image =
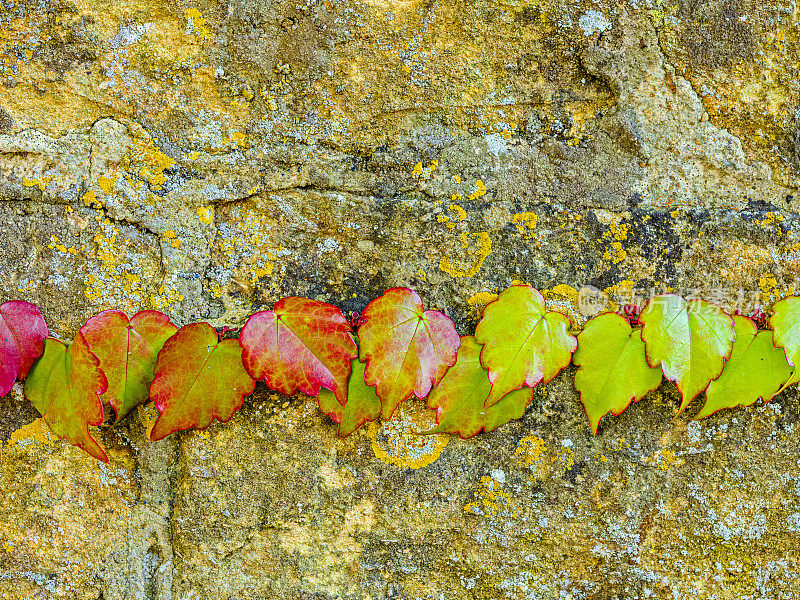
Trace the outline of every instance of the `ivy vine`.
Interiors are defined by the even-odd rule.
[[[114,424],[140,403],[152,398],[159,415],[149,435],[154,441],[189,428],[204,429],[214,420],[228,422],[258,381],[287,396],[300,392],[318,398],[320,410],[338,424],[338,435],[347,436],[369,421],[391,418],[398,405],[415,395],[436,411],[437,427],[425,433],[448,433],[467,438],[521,418],[533,399],[535,385],[549,381],[572,362],[577,366],[574,382],[594,435],[604,415],[617,415],[660,385],[663,378],[675,383],[681,396],[680,414],[701,393],[705,401],[694,419],[704,418],[722,409],[751,405],[760,398],[767,401],[800,378],[795,366],[800,358],[800,298],[792,296],[775,303],[770,318],[759,310],[750,316],[730,315],[706,300],[686,300],[675,294],[656,295],[642,308],[627,305],[618,313],[603,313],[589,320],[576,336],[569,331],[569,318],[557,311],[549,311],[542,295],[530,285],[513,285],[486,306],[473,336],[458,336],[452,320],[437,310],[425,310],[420,296],[409,288],[392,288],[349,317],[332,304],[300,297],[281,298],[271,309],[251,315],[235,340],[202,321],[177,328],[165,314],[147,309],[130,317],[117,310],[106,310],[88,319],[70,344],[48,336],[47,322],[34,304],[15,300],[0,305],[0,395],[7,394],[16,380],[25,380],[24,393],[55,434],[107,463],[106,451],[91,437],[89,427],[103,423],[105,405],[114,410]]]

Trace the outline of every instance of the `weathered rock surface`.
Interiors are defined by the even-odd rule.
[[[39,303],[55,336],[71,338],[85,319],[103,308],[164,310],[179,324],[201,319],[231,327],[285,295],[305,295],[358,311],[389,286],[409,286],[471,334],[484,304],[513,281],[530,282],[580,325],[592,311],[669,289],[719,302],[729,309],[763,306],[800,289],[800,133],[800,16],[793,2],[556,2],[552,1],[398,2],[365,1],[118,3],[51,0],[8,0],[0,8],[0,297]],[[412,435],[432,422],[420,404],[408,403],[396,419],[341,440],[310,399],[278,397],[260,388],[230,423],[152,443],[146,438],[150,407],[98,432],[112,460],[107,467],[52,438],[18,388],[0,401],[0,598],[272,598],[800,598],[800,495],[797,392],[790,389],[771,403],[715,415],[699,423],[676,413],[674,387],[665,385],[618,418],[607,418],[592,438],[567,372],[540,390],[525,419],[468,441]],[[589,286],[607,297],[589,309],[579,296]]]

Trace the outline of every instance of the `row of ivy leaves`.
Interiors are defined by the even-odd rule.
[[[301,297],[284,297],[271,309],[251,315],[236,339],[225,339],[209,323],[197,322],[178,328],[165,314],[147,309],[129,318],[118,310],[106,310],[88,319],[70,345],[48,336],[48,327],[37,306],[20,300],[0,304],[0,395],[7,394],[16,380],[25,380],[24,393],[55,434],[107,463],[106,453],[90,435],[89,426],[103,423],[104,402],[114,409],[115,423],[144,400],[152,399],[159,414],[149,436],[155,441],[180,430],[207,428],[214,419],[227,422],[259,381],[287,396],[299,392],[318,397],[320,409],[337,423],[339,436],[347,436],[366,422],[390,418],[400,403],[415,395],[436,411],[437,426],[426,433],[453,433],[468,438],[522,417],[538,383],[550,381],[572,361],[578,367],[574,380],[594,434],[605,414],[617,415],[661,384],[662,377],[675,382],[682,399],[679,414],[703,391],[706,399],[696,418],[706,417],[721,409],[753,404],[759,398],[767,401],[800,378],[795,366],[800,358],[800,297],[788,297],[774,304],[768,330],[764,313],[749,317],[727,314],[713,303],[667,294],[652,297],[642,309],[627,306],[624,314],[604,313],[589,320],[577,337],[568,333],[569,319],[560,312],[548,311],[544,297],[530,285],[513,285],[486,306],[473,336],[458,336],[452,321],[438,310],[425,310],[418,293],[406,288],[391,288],[349,319],[337,306]]]

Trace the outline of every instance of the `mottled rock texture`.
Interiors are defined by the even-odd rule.
[[[180,325],[199,319],[233,327],[285,295],[304,295],[358,311],[389,286],[413,286],[429,305],[450,314],[461,334],[471,333],[484,305],[514,280],[534,284],[579,327],[588,315],[633,295],[668,289],[721,302],[728,309],[763,306],[800,289],[800,10],[794,2],[758,0],[625,0],[621,2],[348,0],[184,1],[4,0],[0,8],[0,300],[23,299],[40,304],[54,335],[70,339],[87,317],[104,308],[164,310]],[[568,371],[540,390],[525,419],[468,441],[413,435],[433,423],[421,402],[408,402],[395,419],[340,440],[309,398],[282,398],[260,387],[230,423],[149,443],[152,406],[136,410],[119,425],[97,431],[112,460],[108,467],[53,438],[17,386],[0,404],[0,598],[131,599],[281,598],[794,599],[800,598],[800,460],[798,394],[792,388],[770,403],[715,415],[699,423],[680,415],[674,385],[665,385],[591,436]],[[589,311],[578,295],[590,285],[602,298]]]

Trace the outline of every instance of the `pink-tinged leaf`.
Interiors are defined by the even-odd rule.
[[[553,379],[559,371],[568,365],[577,345],[576,338],[568,333],[569,318],[559,312],[547,312],[544,298],[537,290],[527,285],[516,285],[508,288],[485,307],[482,319],[476,328],[475,340],[484,346],[481,352],[481,363],[488,371],[492,388],[485,405],[490,407],[498,402],[510,392],[527,386],[532,388],[542,381],[547,382]]]
[[[765,401],[771,400],[790,377],[793,370],[786,360],[783,350],[774,346],[772,331],[758,331],[756,324],[749,318],[734,315],[736,338],[734,342],[731,356],[718,379],[711,382],[705,392],[706,400],[702,408],[694,418],[699,419],[707,417],[722,409],[753,405],[760,397]]]
[[[783,349],[790,365],[795,366],[793,373],[787,382],[783,385],[782,389],[800,381],[800,356],[800,297],[792,296],[781,300],[774,305],[772,310],[773,314],[768,324],[773,331],[774,345]]]
[[[345,437],[351,434],[367,421],[374,421],[378,419],[381,413],[381,402],[375,392],[375,388],[365,384],[364,378],[365,364],[353,359],[352,372],[348,382],[347,401],[343,407],[332,392],[324,389],[320,391],[319,398],[320,410],[339,424],[338,433],[339,437]]]
[[[398,405],[414,394],[419,398],[425,398],[433,386],[437,385],[449,367],[455,364],[460,339],[451,320],[439,311],[424,310],[420,297],[412,290],[405,288],[392,288],[368,304],[362,314],[364,321],[358,331],[360,343],[360,361],[366,361],[365,380],[367,385],[376,386],[376,392],[382,403],[382,415],[384,419],[389,419]]]
[[[484,404],[492,388],[487,372],[480,363],[481,345],[476,342],[472,336],[463,336],[455,365],[449,369],[438,386],[433,389],[428,398],[428,407],[437,411],[437,427],[425,433],[447,433],[456,434],[463,438],[469,438],[484,430],[490,432],[514,419],[522,418],[526,409],[532,402],[535,390],[528,388],[513,391],[488,408]]]
[[[7,394],[17,379],[24,379],[33,365],[35,360],[42,356],[48,332],[48,327],[38,307],[30,303],[22,301],[11,301],[0,305],[0,396]]]
[[[242,363],[242,350],[237,340],[231,339],[220,341],[214,328],[207,323],[201,322],[184,326],[168,339],[157,356],[153,381],[150,387],[150,395],[160,414],[151,432],[151,440],[159,440],[174,432],[191,428],[206,429],[215,418],[223,422],[228,421],[243,404],[243,397],[253,392],[255,381],[249,376]]]
[[[100,359],[100,365],[108,380],[108,388],[102,399],[109,402],[116,412],[116,423],[134,407],[147,399],[153,376],[156,357],[168,338],[176,332],[177,328],[166,315],[156,311],[148,310],[140,312],[129,319],[124,313],[116,310],[106,310],[89,319],[81,329],[92,351]]]
[[[661,369],[651,367],[647,364],[644,344],[641,339],[639,330],[631,329],[629,318],[613,313],[606,313],[589,320],[578,337],[578,346],[573,358],[573,363],[579,367],[576,373],[574,383],[590,423],[592,433],[596,435],[599,421],[609,413],[619,415],[634,401],[638,401],[650,391],[655,390],[662,381]]]
[[[107,388],[106,378],[99,366],[99,360],[91,351],[82,334],[78,333],[74,342],[69,347],[57,339],[46,338],[44,353],[31,369],[24,388],[24,394],[42,416],[54,434],[81,448],[97,459],[108,463],[106,454],[89,433],[89,425],[100,425],[103,420],[103,410],[100,398]]]
[[[287,395],[293,395],[299,391],[312,396],[318,396],[322,387],[332,391],[341,405],[345,406],[347,395],[347,384],[351,369],[351,360],[359,354],[351,333],[352,329],[348,320],[339,308],[323,302],[299,297],[287,297],[277,302],[271,311],[258,312],[251,316],[240,333],[239,342],[243,350],[243,365],[254,379],[264,381],[269,387]]]
[[[678,413],[683,411],[698,394],[707,388],[708,384],[721,374],[726,360],[730,356],[735,335],[733,319],[717,306],[704,300],[686,301],[678,295],[668,294],[651,298],[643,310],[639,320],[643,325],[641,337],[644,342],[648,364],[653,367],[661,366],[665,379],[676,382],[683,399]]]

